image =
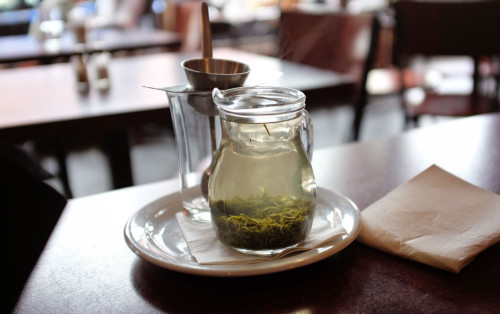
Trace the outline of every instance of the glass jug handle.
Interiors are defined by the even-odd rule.
[[[302,113],[302,119],[303,117],[301,128],[302,126],[302,131],[306,133],[306,138],[302,137],[302,141],[305,147],[305,150],[310,162],[312,162],[314,141],[314,133],[312,119],[309,113],[305,110],[303,110]]]

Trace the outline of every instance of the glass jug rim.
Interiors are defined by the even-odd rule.
[[[252,87],[240,87],[223,90],[214,87],[212,94],[213,100],[217,107],[222,118],[234,121],[260,123],[264,121],[270,122],[287,120],[300,115],[305,106],[305,94],[297,89],[281,87],[264,86]]]

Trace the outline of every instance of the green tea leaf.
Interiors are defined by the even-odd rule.
[[[229,200],[223,200],[211,202],[210,207],[212,212],[212,216],[218,238],[224,243],[232,247],[254,250],[263,250],[285,248],[296,244],[304,240],[311,227],[314,209],[314,202],[309,198],[297,199],[290,196],[279,196],[271,197],[265,194],[260,197],[251,197],[246,199],[236,198]]]

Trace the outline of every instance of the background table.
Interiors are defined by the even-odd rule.
[[[178,181],[170,180],[142,186],[128,188],[70,201],[26,286],[16,309],[16,313],[92,312],[137,313],[158,313],[162,312],[183,313],[281,313],[298,312],[323,313],[437,313],[493,313],[498,309],[500,289],[500,244],[496,244],[482,253],[458,275],[387,254],[355,242],[342,251],[320,262],[290,271],[254,277],[232,278],[216,278],[195,276],[178,273],[155,266],[137,257],[127,246],[123,237],[123,229],[128,218],[143,206],[155,199],[178,190]],[[500,194],[500,114],[467,118],[425,129],[415,130],[401,136],[368,142],[361,142],[315,151],[313,166],[319,185],[345,194],[363,209],[434,163],[483,189]]]
[[[76,92],[75,77],[71,64],[58,64],[26,68],[0,70],[0,86],[2,86],[2,105],[0,109],[0,141],[17,143],[30,140],[69,141],[79,137],[86,137],[94,135],[103,135],[107,144],[107,153],[112,169],[114,188],[132,186],[133,182],[127,135],[126,131],[133,127],[147,123],[156,122],[168,125],[171,121],[167,98],[164,92],[147,89],[142,86],[164,87],[187,83],[185,75],[180,65],[181,61],[190,58],[201,57],[196,53],[169,52],[165,53],[111,59],[109,66],[111,89],[105,94],[93,89],[87,94],[80,95]],[[327,94],[330,99],[335,97],[339,99],[352,88],[352,76],[292,63],[269,57],[227,48],[214,49],[214,57],[232,59],[248,63],[252,69],[246,85],[261,84],[295,88],[304,91],[308,98],[308,105],[319,103]],[[276,74],[281,72],[284,74],[277,78]]]
[[[112,53],[121,51],[132,52],[137,50],[155,48],[162,48],[168,50],[178,50],[182,43],[180,34],[174,32],[135,28],[128,29],[108,29],[96,30],[89,32],[87,42],[84,47],[75,44],[74,36],[70,33],[64,33],[60,39],[51,39],[45,42],[33,36],[27,35],[0,36],[0,63],[13,63],[25,61],[37,61],[41,63],[50,63],[61,60],[66,61],[73,55],[83,53],[92,54],[98,51],[106,51]]]

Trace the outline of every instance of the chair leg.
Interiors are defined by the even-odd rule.
[[[61,142],[57,142],[52,145],[56,160],[58,164],[59,169],[58,176],[60,178],[66,198],[73,198],[73,195],[70,186],[69,182],[67,166],[66,162],[67,158],[66,150],[64,146]]]
[[[410,128],[410,126],[412,119],[407,113],[405,113],[404,120],[404,130],[409,130]]]
[[[362,119],[362,112],[358,113],[357,111],[354,116],[353,124],[352,129],[351,137],[352,141],[358,141],[360,136],[361,123]]]
[[[358,141],[360,137],[361,127],[363,117],[364,113],[364,109],[366,105],[366,98],[365,100],[363,96],[362,99],[358,100],[359,101],[355,103],[354,111],[354,115],[351,134],[351,140],[354,141]]]
[[[415,128],[419,126],[419,116],[411,115],[410,115],[407,113],[405,113],[404,130],[408,130],[412,128]]]
[[[130,146],[129,142],[128,131],[124,130],[121,130],[104,135],[104,151],[108,160],[111,172],[113,187],[115,189],[126,187],[134,185],[133,180],[132,166],[130,152]]]
[[[413,116],[412,119],[412,121],[414,125],[414,127],[418,127],[419,125],[419,116]]]

